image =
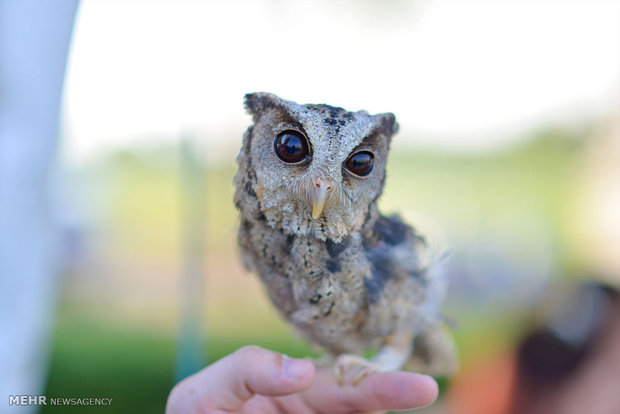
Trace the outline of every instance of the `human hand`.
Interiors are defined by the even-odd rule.
[[[430,404],[438,397],[437,383],[430,377],[424,375],[404,372],[377,372],[365,378],[356,386],[339,386],[334,380],[331,368],[324,367],[317,370],[311,361],[295,359],[255,346],[246,346],[214,363],[177,384],[169,395],[165,414],[250,413],[254,414],[271,413],[311,414],[315,413],[338,414],[373,412],[394,409],[412,409]]]

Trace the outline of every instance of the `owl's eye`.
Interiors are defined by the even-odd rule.
[[[287,163],[296,163],[305,159],[308,155],[308,144],[307,140],[303,134],[294,130],[287,130],[278,134],[274,143],[275,152],[281,160]]]
[[[356,153],[349,157],[345,163],[345,167],[351,172],[356,175],[363,177],[369,175],[372,170],[373,166],[374,155],[368,151],[361,151]]]

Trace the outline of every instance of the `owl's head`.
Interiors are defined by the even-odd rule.
[[[339,241],[362,227],[382,191],[388,150],[391,138],[398,128],[394,115],[390,113],[371,115],[364,111],[350,112],[341,108],[324,105],[297,104],[268,93],[253,93],[245,96],[246,107],[253,117],[254,123],[245,134],[243,147],[238,158],[240,168],[236,180],[238,200],[248,199],[248,205],[254,206],[271,227],[281,229],[285,234],[312,235],[318,238]],[[237,203],[244,214],[244,202]]]

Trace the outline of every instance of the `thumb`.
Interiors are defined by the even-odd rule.
[[[310,386],[314,377],[315,370],[313,362],[300,359],[295,359],[255,346],[246,346],[179,383],[171,392],[168,400],[166,414],[182,413],[187,414],[202,412],[206,409],[232,411],[240,409],[244,403],[257,394],[268,396],[281,396],[299,392]]]

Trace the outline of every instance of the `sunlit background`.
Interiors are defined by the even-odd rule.
[[[379,205],[385,212],[400,212],[409,222],[445,239],[451,251],[451,287],[445,312],[454,322],[464,372],[512,345],[524,328],[524,321],[551,279],[581,277],[618,268],[619,239],[606,234],[620,234],[620,173],[612,155],[620,152],[620,1],[369,1],[82,1],[78,10],[66,73],[58,164],[62,176],[55,187],[57,216],[62,230],[64,274],[47,389],[47,395],[114,397],[114,412],[161,412],[174,379],[180,320],[183,313],[183,285],[196,273],[204,277],[197,294],[205,299],[198,318],[209,362],[245,344],[258,344],[299,357],[311,352],[276,315],[256,278],[243,270],[236,246],[237,213],[232,204],[234,159],[250,119],[241,105],[244,93],[264,90],[301,103],[326,103],[352,110],[395,113],[401,127],[391,149],[386,188]],[[427,412],[450,412],[442,401]],[[44,407],[43,413],[61,412],[64,407]],[[200,246],[199,257],[188,252]]]

